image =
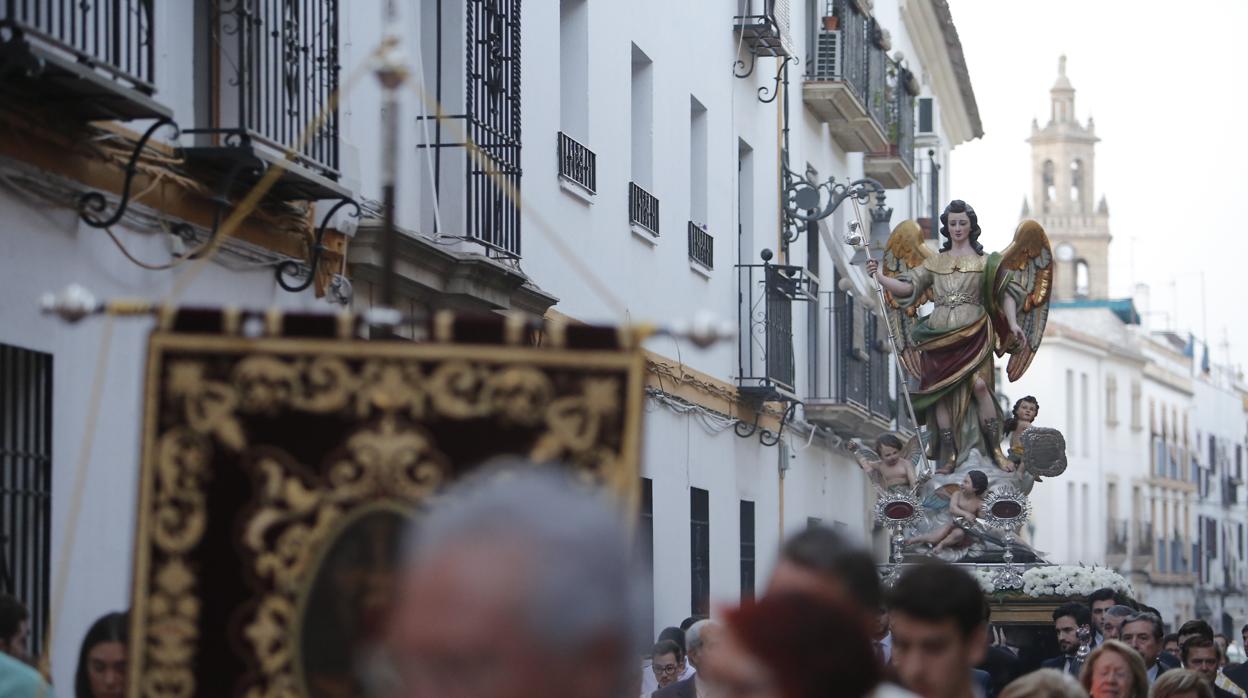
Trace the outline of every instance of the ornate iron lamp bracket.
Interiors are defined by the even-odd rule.
[[[99,216],[107,209],[107,199],[102,193],[95,191],[83,193],[78,199],[77,204],[81,220],[88,225],[97,228],[108,228],[119,222],[127,211],[132,193],[133,182],[138,170],[138,161],[148,142],[157,130],[167,125],[174,127],[175,139],[180,137],[180,129],[171,119],[163,117],[156,120],[145,132],[137,142],[125,169],[125,176],[120,201],[116,210],[107,219]]]
[[[781,81],[784,77],[786,67],[789,62],[796,64],[798,60],[796,56],[790,56],[788,57],[783,57],[779,62],[772,86],[764,85],[757,90],[758,98],[760,102],[766,104],[774,102],[779,93],[779,88]]]
[[[815,182],[812,172],[803,176],[794,172],[786,165],[783,170],[784,184],[784,213],[786,220],[784,239],[786,244],[790,244],[798,239],[805,224],[827,218],[845,201],[852,198],[864,205],[869,205],[871,195],[875,196],[876,202],[871,211],[872,222],[879,220],[888,221],[892,211],[885,206],[886,191],[881,183],[871,177],[844,182],[838,182],[834,176],[822,182]]]
[[[287,260],[278,265],[275,272],[278,284],[286,291],[294,293],[300,292],[308,288],[313,282],[323,254],[326,249],[323,240],[326,231],[335,214],[345,206],[350,206],[353,210],[349,215],[355,218],[359,217],[361,213],[360,205],[352,199],[341,199],[327,213],[317,231],[314,243],[311,247],[309,253],[309,258],[306,264],[293,260]],[[300,284],[291,284],[284,278],[288,275],[296,277],[301,276],[306,265],[308,274]]]

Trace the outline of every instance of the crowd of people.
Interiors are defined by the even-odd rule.
[[[884,586],[872,556],[830,528],[813,526],[788,538],[759,598],[663,629],[651,645],[645,629],[650,612],[624,510],[611,497],[560,472],[532,467],[480,474],[456,484],[429,507],[408,536],[388,631],[375,647],[364,648],[348,663],[365,695],[377,698],[748,698],[1218,698],[1248,698],[1248,665],[1227,664],[1227,641],[1203,621],[1190,621],[1168,636],[1157,613],[1108,588],[1057,608],[1051,616],[1058,655],[1041,662],[1020,655],[991,624],[991,607],[977,580],[958,566],[936,561],[908,566],[894,585]],[[115,613],[97,620],[82,643],[73,690],[75,698],[117,698],[126,694],[127,616]],[[0,597],[0,698],[66,695],[28,665],[28,614],[12,597]]]

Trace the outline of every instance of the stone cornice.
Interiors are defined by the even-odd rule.
[[[960,41],[946,0],[906,0],[902,10],[903,22],[919,54],[920,61],[930,79],[933,92],[940,103],[942,121],[952,146],[983,136],[983,128]]]

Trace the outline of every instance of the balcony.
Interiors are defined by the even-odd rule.
[[[891,429],[896,403],[890,388],[891,357],[888,352],[887,330],[872,312],[847,293],[839,291],[821,293],[819,310],[825,335],[819,339],[818,368],[813,393],[804,400],[805,420],[826,427],[843,436],[851,436],[871,439]]]
[[[1135,531],[1136,535],[1134,544],[1131,548],[1132,569],[1137,571],[1148,570],[1151,566],[1155,551],[1154,548],[1153,527],[1151,522],[1137,522]]]
[[[596,154],[585,146],[564,133],[559,131],[557,141],[558,176],[563,180],[579,187],[586,193],[592,195],[596,193]]]
[[[659,200],[634,182],[629,183],[629,214],[630,224],[655,238],[660,236]]]
[[[1127,520],[1117,519],[1107,520],[1106,543],[1106,550],[1107,564],[1113,567],[1121,566],[1125,561],[1129,550],[1129,526]]]
[[[789,0],[742,0],[735,3],[737,9],[743,13],[734,17],[735,29],[741,34],[741,42],[750,52],[753,57],[765,56],[786,57],[794,55],[789,26]]]
[[[692,263],[699,265],[708,271],[713,270],[714,266],[714,239],[706,229],[691,220],[688,224],[688,244],[689,258]]]
[[[83,120],[120,120],[170,118],[173,111],[153,100],[155,51],[153,23],[153,0],[0,0],[0,86],[6,101],[15,97],[51,106],[58,112],[66,111]]]
[[[888,189],[899,189],[907,187],[915,181],[914,156],[914,100],[918,85],[910,70],[889,61],[886,103],[889,105],[885,127],[889,144],[886,150],[867,154],[864,159],[864,174],[875,179]]]
[[[752,403],[775,401],[796,402],[794,349],[793,345],[792,312],[794,302],[812,302],[811,280],[801,266],[769,264],[772,252],[764,250],[762,254],[764,263],[737,265],[739,288],[739,390]]]
[[[337,0],[256,0],[252,2],[212,3],[206,22],[209,75],[207,80],[210,108],[197,127],[183,131],[194,137],[194,145],[183,150],[192,167],[241,191],[251,186],[269,169],[280,166],[283,171],[268,195],[275,200],[347,199],[350,193],[339,184],[339,116],[336,103],[340,69],[338,49],[339,29]]]
[[[814,55],[808,63],[806,79],[803,85],[803,101],[821,122],[826,123],[838,144],[848,152],[880,153],[889,151],[890,144],[883,126],[887,122],[886,67],[887,56],[879,46],[881,38],[880,28],[873,18],[862,13],[857,3],[852,0],[828,0],[823,20],[815,31]]]

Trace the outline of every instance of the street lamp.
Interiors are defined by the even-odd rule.
[[[869,203],[872,193],[876,199],[875,206],[869,209],[870,223],[868,246],[871,250],[878,252],[883,250],[891,231],[889,223],[893,209],[885,207],[885,188],[876,180],[869,177],[840,183],[833,176],[820,183],[815,183],[813,171],[809,170],[805,176],[800,176],[785,165],[784,170],[784,212],[787,224],[784,233],[784,241],[786,246],[797,240],[805,224],[828,218],[844,201],[852,198],[865,205]]]

